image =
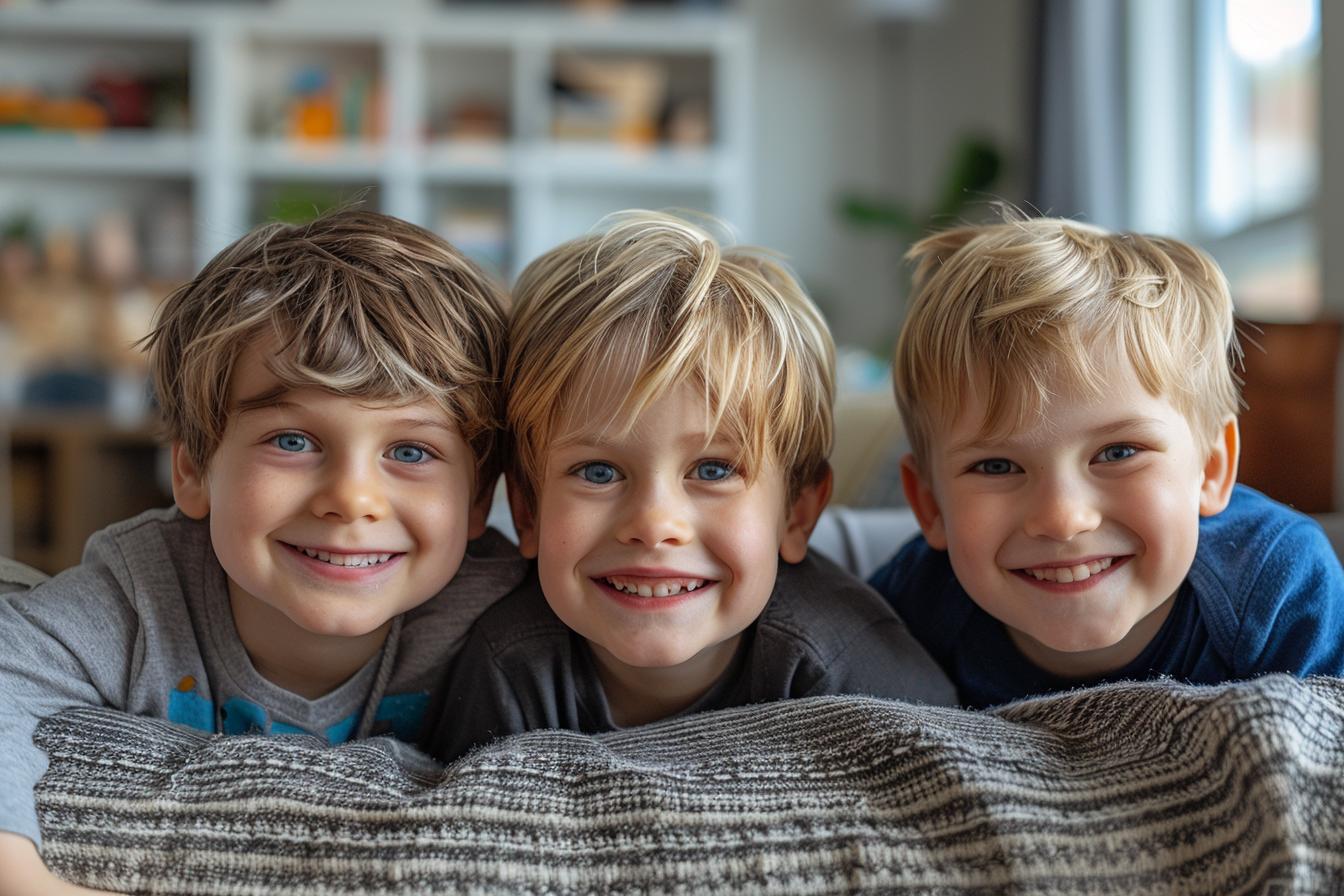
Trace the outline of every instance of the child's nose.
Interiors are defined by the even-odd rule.
[[[673,490],[655,485],[647,485],[632,490],[617,533],[618,539],[625,544],[638,544],[648,547],[685,544],[691,540],[693,531],[685,501]]]
[[[345,521],[353,521],[361,518],[378,519],[388,514],[389,504],[382,477],[374,464],[352,459],[331,464],[325,481],[313,497],[313,512],[319,516]]]
[[[1039,486],[1029,502],[1024,528],[1030,537],[1066,541],[1080,534],[1095,530],[1101,523],[1101,514],[1089,490],[1077,483],[1053,481],[1046,481]]]

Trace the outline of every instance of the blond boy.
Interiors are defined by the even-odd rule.
[[[823,319],[788,272],[764,254],[721,247],[709,233],[679,218],[641,211],[624,214],[609,227],[556,248],[530,265],[516,284],[506,371],[507,421],[515,441],[508,490],[523,555],[536,561],[530,580],[477,621],[451,675],[435,748],[447,759],[498,736],[542,726],[603,732],[683,713],[783,698],[849,692],[945,703],[953,698],[950,684],[875,593],[831,563],[807,552],[808,537],[829,497],[833,347]]]
[[[148,342],[155,387],[170,440],[175,509],[151,511],[91,537],[82,564],[25,593],[0,597],[0,695],[0,830],[0,893],[76,892],[47,873],[38,855],[32,789],[47,763],[30,739],[37,719],[72,705],[106,705],[219,733],[307,733],[334,743],[383,732],[417,740],[432,689],[475,615],[519,582],[525,569],[512,544],[484,524],[499,466],[495,444],[500,408],[498,380],[506,334],[501,290],[455,249],[418,226],[361,210],[342,210],[302,226],[267,225],[239,239],[167,301]]]
[[[947,230],[915,244],[916,288],[894,357],[897,400],[913,451],[902,463],[903,487],[923,531],[871,579],[956,683],[963,702],[977,708],[1104,680],[1167,677],[1208,684],[1273,671],[1299,674],[1344,672],[1344,572],[1318,524],[1236,482],[1239,390],[1232,366],[1239,354],[1228,287],[1216,265],[1200,251],[1172,239],[1108,231],[1065,220],[1034,219]]]

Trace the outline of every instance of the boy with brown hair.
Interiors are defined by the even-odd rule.
[[[506,478],[522,555],[537,561],[526,583],[481,616],[450,673],[434,752],[449,759],[495,737],[546,726],[597,733],[686,713],[784,698],[849,692],[946,704],[954,695],[945,677],[876,594],[831,562],[807,552],[808,539],[831,490],[833,347],[824,320],[793,278],[765,253],[723,248],[708,232],[684,220],[648,211],[615,217],[606,228],[558,247],[530,264],[515,285],[505,377],[508,426],[515,444]]]
[[[519,583],[526,569],[512,544],[485,525],[499,466],[496,444],[501,398],[498,379],[506,340],[503,291],[457,250],[419,226],[369,212],[346,208],[301,225],[267,224],[236,241],[165,302],[148,343],[154,385],[170,440],[175,508],[148,512],[92,536],[80,565],[25,593],[0,596],[0,695],[0,831],[0,893],[75,892],[44,869],[32,793],[47,761],[30,740],[37,720],[72,705],[106,705],[219,733],[308,733],[334,743],[381,733],[418,741],[432,688],[476,615]]]
[[[1213,683],[1270,672],[1344,674],[1344,570],[1316,522],[1236,482],[1240,390],[1232,367],[1240,353],[1227,281],[1206,254],[1175,239],[1109,231],[1067,220],[1029,219],[943,231],[914,245],[916,290],[895,352],[894,375],[898,405],[913,451],[902,463],[903,487],[923,531],[871,579],[952,678],[964,703],[978,708],[1101,681],[1168,676],[1194,683]]]

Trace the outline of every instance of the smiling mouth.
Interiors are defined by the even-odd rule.
[[[712,580],[692,578],[673,578],[653,580],[641,577],[610,576],[599,579],[611,588],[632,596],[647,597],[669,597],[694,592],[712,583]]]
[[[362,568],[380,565],[387,562],[398,554],[392,553],[358,553],[342,554],[308,548],[295,545],[290,546],[307,557],[329,564],[346,568]]]
[[[1025,574],[1029,575],[1040,581],[1063,583],[1069,583],[1082,581],[1111,567],[1116,558],[1105,558],[1071,566],[1032,568],[1026,568],[1019,571]]]

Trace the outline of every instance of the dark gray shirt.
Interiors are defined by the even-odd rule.
[[[948,678],[876,592],[814,550],[798,565],[780,562],[775,588],[761,616],[743,634],[736,657],[706,693],[679,715],[781,699],[847,693],[954,706],[957,696]],[[494,604],[473,626],[446,680],[431,746],[435,755],[447,762],[494,738],[539,728],[562,728],[588,733],[616,730],[587,640],[566,627],[547,604],[534,569],[519,589]]]

